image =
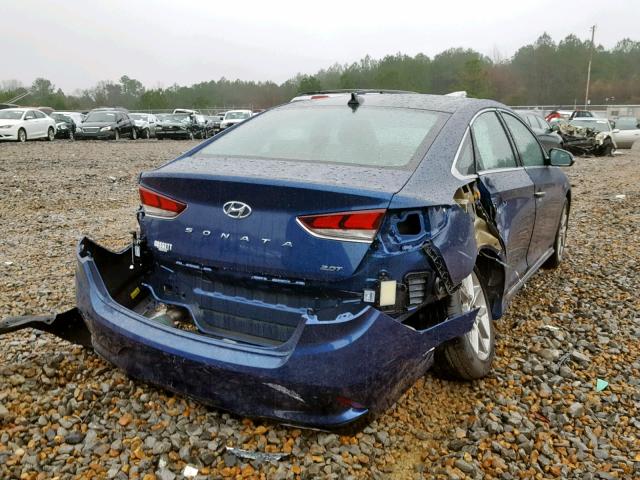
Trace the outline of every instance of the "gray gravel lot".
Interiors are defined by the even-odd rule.
[[[447,381],[429,374],[406,393],[391,410],[353,437],[302,430],[239,418],[130,379],[90,352],[32,329],[0,337],[0,478],[180,478],[186,464],[196,466],[201,478],[503,478],[640,478],[640,303],[639,298],[640,150],[611,158],[582,158],[569,170],[574,192],[567,257],[560,269],[536,274],[513,302],[506,316],[498,323],[497,357],[492,375],[481,381],[470,383]],[[158,165],[192,146],[196,142],[123,140],[118,142],[35,142],[0,145],[0,317],[62,310],[74,304],[74,249],[78,238],[85,233],[113,248],[124,246],[135,223],[138,172]],[[280,461],[242,459],[226,450],[227,445],[253,451],[286,453]],[[603,391],[596,391],[597,378],[609,383]]]

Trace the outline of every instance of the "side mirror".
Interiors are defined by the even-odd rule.
[[[551,166],[556,166],[561,167],[572,166],[574,162],[574,156],[569,152],[565,150],[556,148],[552,148],[549,152],[549,162]]]

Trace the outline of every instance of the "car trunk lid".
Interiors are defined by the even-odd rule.
[[[297,220],[299,216],[349,211],[386,209],[395,191],[402,186],[408,177],[406,172],[391,171],[384,182],[381,172],[363,172],[376,169],[336,165],[301,165],[290,162],[196,159],[186,158],[141,176],[141,185],[187,204],[187,208],[175,218],[170,220],[146,216],[140,223],[149,244],[167,261],[186,263],[255,275],[267,275],[306,280],[341,280],[353,275],[370,247],[370,243],[326,239],[309,234]],[[243,218],[236,218],[225,213],[223,206],[230,203],[249,206],[252,212]]]

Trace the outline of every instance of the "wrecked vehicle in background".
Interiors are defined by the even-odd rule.
[[[569,122],[559,121],[553,123],[554,128],[562,138],[563,148],[576,155],[590,155],[601,156],[612,155],[617,147],[614,138],[614,132],[609,121],[605,119],[583,117],[574,119]]]
[[[493,101],[426,95],[385,94],[361,96],[354,94],[287,104],[268,111],[218,135],[163,166],[140,175],[139,231],[128,248],[115,253],[84,237],[77,249],[77,310],[41,322],[41,328],[86,345],[130,375],[241,415],[273,418],[286,423],[326,428],[359,425],[387,408],[434,363],[442,371],[469,380],[487,375],[496,350],[493,321],[501,317],[511,298],[541,266],[557,267],[563,258],[571,199],[570,184],[560,168],[574,162],[570,153],[555,148],[547,155],[529,128],[508,108]],[[33,319],[4,323],[4,331],[38,325]],[[77,325],[88,327],[84,336]]]
[[[136,112],[128,114],[134,123],[138,133],[138,138],[147,139],[155,137],[156,131],[156,127],[158,123],[157,117],[153,114],[146,113],[142,112]]]

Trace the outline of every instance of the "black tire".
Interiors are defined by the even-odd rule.
[[[115,129],[117,130],[114,130],[114,140],[118,141],[120,138],[120,134],[119,130]]]
[[[149,129],[145,129],[143,132],[142,138],[147,139],[149,139],[151,135]]]
[[[17,139],[17,141],[21,143],[25,143],[27,140],[27,136],[26,131],[24,128],[20,128],[18,132]]]
[[[162,136],[155,135],[157,136],[155,137],[159,140],[164,140],[164,137]]]
[[[75,140],[75,136],[73,131],[70,130],[69,133],[69,137],[68,137],[70,141],[74,141]]]
[[[597,150],[596,156],[613,156],[613,151],[615,150],[611,138],[606,138],[603,143],[601,147]]]
[[[132,140],[136,140],[138,139],[137,130],[134,128],[133,128],[130,134],[130,139]]]
[[[495,330],[483,281],[478,271],[474,269],[473,273],[463,281],[463,285],[449,298],[447,312],[448,316],[456,315],[477,307],[478,303],[483,303],[485,307],[480,307],[474,327],[478,337],[473,336],[474,330],[462,336],[448,341],[436,348],[434,365],[436,372],[444,376],[468,380],[478,379],[484,377],[490,372],[495,352]],[[471,292],[476,291],[474,287],[479,286],[478,295],[483,295],[470,305],[466,293],[470,290],[465,286],[472,282]]]
[[[195,138],[193,132],[189,132],[189,137],[188,135],[189,140],[194,140]]]
[[[569,212],[568,204],[566,200],[565,201],[554,240],[554,244],[553,246],[554,250],[552,255],[543,265],[544,268],[553,269],[557,268],[561,263],[563,259],[566,246]]]
[[[51,142],[52,141],[55,139],[55,132],[53,128],[51,127],[49,127],[47,133],[47,135],[46,140]]]

